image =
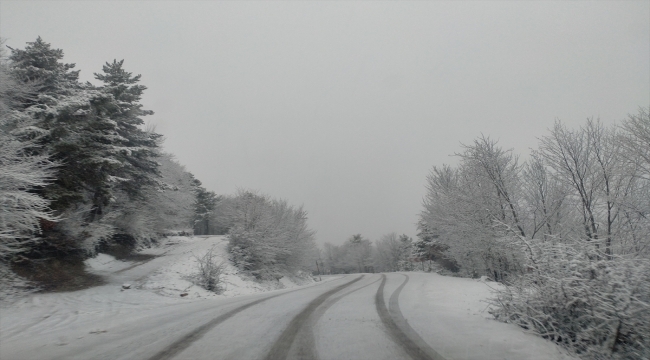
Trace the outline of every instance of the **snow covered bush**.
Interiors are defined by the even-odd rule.
[[[248,191],[240,191],[230,202],[229,208],[223,212],[229,227],[229,250],[233,263],[243,271],[252,275],[261,280],[276,280],[282,277],[287,273],[296,273],[302,270],[307,270],[315,257],[316,249],[312,230],[308,230],[306,212],[301,208],[294,208],[284,201],[276,200]]]
[[[508,286],[497,288],[491,312],[499,320],[515,324],[552,341],[557,342],[584,359],[641,359],[650,357],[650,260],[619,257],[608,259],[605,252],[597,251],[593,242],[583,240],[568,244],[546,242],[532,243],[519,239],[528,256],[528,271],[517,281]]]
[[[221,285],[221,281],[220,277],[224,269],[224,265],[222,261],[219,261],[217,254],[215,254],[214,247],[206,252],[203,256],[194,256],[197,263],[198,270],[195,279],[196,284],[209,291],[219,293],[223,290]]]

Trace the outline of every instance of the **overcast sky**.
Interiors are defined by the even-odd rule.
[[[319,242],[340,243],[357,232],[374,241],[387,232],[416,234],[415,225],[425,191],[425,177],[434,165],[457,162],[451,155],[482,133],[498,139],[503,146],[525,155],[557,118],[576,127],[588,117],[598,117],[606,123],[618,121],[650,103],[650,1],[520,2],[387,2],[282,2],[138,1],[118,2],[70,1],[0,1],[0,34],[9,46],[21,48],[38,36],[65,52],[65,61],[77,64],[83,80],[90,80],[106,61],[125,59],[126,70],[142,75],[142,83],[148,87],[142,103],[156,114],[149,117],[166,139],[164,147],[201,180],[207,188],[221,194],[233,193],[239,188],[254,189],[297,205],[304,204]]]

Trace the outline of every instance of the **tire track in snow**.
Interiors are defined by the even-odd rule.
[[[304,287],[297,289],[259,299],[242,306],[240,306],[219,316],[199,327],[187,334],[151,357],[147,360],[168,360],[173,358],[187,348],[196,341],[203,337],[205,334],[221,323],[235,315],[253,306],[265,301],[284,295],[305,289]],[[337,289],[342,288],[360,279],[361,277],[334,288]],[[325,293],[327,294],[333,291],[331,290]]]
[[[406,351],[413,360],[446,360],[426,343],[410,326],[399,309],[398,298],[401,291],[410,278],[406,275],[402,274],[405,278],[404,282],[394,291],[389,300],[390,310],[386,308],[383,291],[386,281],[386,275],[382,273],[382,281],[377,291],[375,298],[375,303],[377,311],[382,322],[386,327],[391,338]]]
[[[345,288],[362,279],[365,275],[361,275],[353,280],[338,286],[322,294],[313,300],[297,315],[293,318],[287,327],[276,341],[265,358],[265,360],[281,360],[286,359],[289,352],[298,332],[309,319],[312,313],[328,298],[337,292]]]
[[[315,350],[315,342],[314,338],[313,327],[329,308],[333,306],[337,302],[343,298],[355,292],[379,282],[381,278],[362,286],[335,297],[327,299],[312,315],[300,333],[297,337],[293,346],[289,353],[289,358],[307,359],[314,360],[319,359],[318,355]],[[293,353],[295,356],[291,357]]]

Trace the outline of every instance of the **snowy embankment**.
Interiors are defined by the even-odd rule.
[[[133,262],[118,261],[110,255],[100,254],[96,257],[86,261],[87,268],[90,272],[107,277],[111,283],[119,283],[137,290],[147,290],[163,296],[178,297],[182,294],[187,299],[230,297],[280,289],[292,288],[314,282],[309,276],[299,277],[285,276],[277,282],[258,282],[244,274],[240,274],[238,269],[228,261],[227,246],[228,242],[225,236],[202,236],[190,237],[177,236],[164,239],[160,246],[142,250],[138,254],[144,256],[153,256],[149,259]],[[224,267],[220,278],[223,291],[217,294],[202,288],[194,283],[193,278],[198,270],[197,257],[200,257],[212,248]]]
[[[314,283],[312,279],[286,279],[273,283],[259,283],[238,274],[238,270],[226,262],[223,277],[225,291],[218,296],[193,284],[190,277],[196,272],[196,258],[212,248],[225,259],[227,242],[224,237],[206,237],[171,237],[158,247],[139,252],[139,261],[123,262],[104,254],[86,262],[91,272],[107,277],[108,284],[74,292],[34,294],[12,304],[4,304],[0,310],[0,359],[101,358],[120,349],[127,351],[123,357],[118,356],[119,350],[112,358],[146,358],[147,347],[141,347],[142,337],[154,331],[156,339],[175,339],[202,324],[222,308],[231,308],[261,297],[253,293],[308,285],[296,292],[282,292],[281,305],[275,309],[272,301],[251,307],[250,322],[244,314],[224,332],[239,330],[246,334],[258,326],[259,312],[265,314],[264,318],[274,324],[272,338],[284,328],[278,325],[304,309],[305,304],[336,285],[328,286],[328,282],[342,276],[323,276],[323,282]],[[491,296],[490,287],[497,284],[427,273],[390,273],[384,291],[391,312],[398,311],[413,330],[433,348],[447,359],[568,359],[552,342],[523,332],[519,327],[491,319],[484,301]],[[380,275],[365,275],[363,280],[346,292],[336,292],[337,299],[322,309],[329,313],[315,330],[321,345],[327,343],[327,335],[318,331],[322,328],[337,336],[344,334],[343,343],[334,347],[344,349],[343,344],[349,344],[349,333],[358,336],[368,330],[366,341],[378,341],[385,335],[375,312],[376,296]],[[397,289],[404,284],[401,294]],[[362,318],[354,321],[356,314]]]
[[[492,290],[503,285],[490,281],[452,277],[428,273],[407,273],[410,279],[399,296],[399,304],[402,314],[412,328],[435,349],[447,359],[497,359],[562,360],[573,359],[566,351],[552,342],[526,332],[518,326],[497,321],[488,311],[490,306],[487,300],[493,297]]]
[[[122,328],[126,319],[164,314],[179,305],[206,301],[210,299],[227,301],[236,296],[297,287],[315,282],[310,277],[298,278],[283,278],[276,282],[257,282],[241,274],[227,260],[227,241],[224,236],[176,237],[168,237],[158,246],[138,252],[140,261],[119,261],[109,255],[101,254],[86,261],[87,271],[106,277],[107,284],[73,292],[47,293],[33,294],[11,303],[0,303],[0,343],[18,348],[30,348],[36,346],[63,346],[90,336],[104,333],[117,326]],[[219,295],[192,284],[191,278],[197,272],[195,256],[201,256],[212,247],[224,261],[224,271],[222,277],[224,291]],[[0,345],[0,360],[4,351],[8,348]],[[39,339],[38,344],[32,343],[33,339]]]

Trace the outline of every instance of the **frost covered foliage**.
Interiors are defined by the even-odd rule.
[[[372,242],[364,237],[360,234],[355,234],[348,239],[345,243],[339,246],[325,243],[324,248],[324,263],[325,271],[331,274],[371,272],[373,263],[379,266],[392,266],[387,262],[394,260],[394,266],[398,266],[399,259],[399,255],[395,253],[391,254],[386,254],[386,258],[381,258],[373,257],[373,249]],[[400,253],[402,249],[396,244],[391,245],[397,245],[389,249]],[[389,250],[387,245],[381,249]],[[379,256],[375,250],[374,255]],[[390,239],[393,235],[387,235]],[[384,270],[388,272],[393,270]]]
[[[584,359],[641,359],[650,357],[650,262],[646,259],[631,259],[620,257],[607,259],[606,254],[595,250],[594,244],[586,241],[577,241],[571,244],[533,243],[520,239],[520,244],[529,256],[528,267],[529,271],[511,285],[496,291],[496,298],[491,301],[495,306],[491,312],[499,320],[516,324],[539,335],[562,345]]]
[[[394,233],[384,235],[380,240],[375,242],[375,250],[373,254],[373,260],[374,270],[379,272],[402,271],[409,271],[414,270],[415,266],[414,257],[414,248],[412,239],[405,235],[398,236]]]
[[[479,138],[459,155],[460,165],[435,167],[428,178],[428,191],[419,223],[420,233],[443,246],[444,254],[459,266],[461,274],[468,276],[488,276],[505,284],[495,301],[494,316],[504,321],[512,322],[561,344],[586,359],[634,359],[650,357],[650,350],[646,339],[650,339],[650,215],[650,119],[647,108],[643,108],[618,125],[607,127],[598,121],[590,120],[577,129],[570,129],[558,121],[547,135],[541,137],[538,150],[533,151],[528,161],[521,164],[511,151],[505,151],[489,138]]]
[[[38,185],[33,192],[48,200],[50,209],[65,218],[60,226],[53,224],[44,236],[49,247],[55,251],[70,250],[70,239],[63,241],[61,235],[73,236],[80,249],[88,250],[122,228],[131,229],[146,227],[149,220],[134,214],[142,208],[138,205],[126,206],[126,202],[142,202],[147,190],[155,186],[158,173],[157,151],[160,135],[142,129],[142,117],[153,113],[143,109],[139,102],[146,87],[139,84],[140,75],[135,76],[123,69],[123,61],[113,61],[104,65],[101,73],[94,74],[101,86],[78,82],[79,73],[74,64],[63,63],[63,50],[53,48],[39,37],[22,49],[12,49],[7,66],[11,79],[24,86],[30,86],[35,92],[15,105],[14,113],[20,118],[31,119],[29,125],[19,132],[22,139],[39,146],[30,148],[31,154],[58,164],[53,181]],[[129,200],[119,203],[125,196]],[[122,211],[119,215],[111,212]]]
[[[39,148],[33,140],[24,138],[25,134],[31,134],[36,137],[41,132],[33,131],[33,120],[28,117],[17,112],[16,109],[24,98],[29,95],[29,89],[11,78],[8,67],[3,56],[0,60],[0,261],[7,261],[15,254],[26,250],[34,242],[35,238],[41,232],[40,221],[55,221],[48,206],[49,202],[33,191],[49,184],[53,177],[55,164],[49,160],[47,156],[34,154]]]
[[[123,193],[116,200],[112,206],[112,212],[117,214],[110,222],[115,226],[117,233],[128,235],[134,239],[136,247],[148,245],[151,241],[155,241],[162,236],[180,232],[191,233],[191,219],[193,212],[194,195],[195,191],[194,178],[191,173],[187,172],[183,166],[174,161],[170,154],[162,154],[158,157],[159,163],[160,177],[156,181],[156,185],[142,190],[143,197],[134,201],[127,195]]]
[[[150,245],[164,235],[181,232],[187,233],[191,232],[191,220],[193,212],[194,196],[195,189],[193,176],[181,165],[174,161],[170,154],[161,154],[159,158],[161,176],[155,186],[143,189],[141,198],[133,200],[123,191],[115,191],[113,200],[104,210],[105,214],[91,222],[85,221],[92,208],[92,204],[81,204],[69,209],[62,214],[59,228],[66,236],[78,240],[81,248],[89,255],[93,255],[97,249],[98,244],[110,242],[112,237],[116,235],[128,237],[135,249]]]
[[[287,273],[294,273],[307,269],[315,257],[316,249],[314,241],[314,232],[307,227],[307,213],[301,207],[295,208],[285,201],[272,199],[266,196],[247,191],[241,191],[229,201],[228,209],[224,209],[222,213],[230,229],[228,234],[231,259],[237,267],[261,280],[268,280],[279,279]]]
[[[216,195],[213,191],[209,191],[201,186],[201,182],[195,179],[195,200],[193,206],[194,209],[192,221],[194,232],[197,235],[202,235],[215,234],[218,232],[214,225],[217,222],[213,220],[215,216],[215,211],[218,202],[221,198]]]
[[[69,208],[60,215],[60,219],[57,225],[57,230],[65,240],[58,240],[56,246],[59,251],[73,253],[81,250],[85,255],[94,256],[100,243],[107,241],[117,232],[115,226],[112,221],[117,214],[114,213],[92,222],[87,222],[87,214],[92,210],[92,205],[88,204],[79,204]]]
[[[175,161],[172,155],[164,153],[158,157],[160,176],[157,186],[149,190],[150,192],[146,197],[148,205],[147,211],[155,216],[154,220],[156,230],[160,233],[170,233],[180,231],[191,233],[191,222],[193,214],[193,206],[195,199],[195,194],[196,188],[194,176],[186,170],[184,166]]]
[[[219,257],[214,251],[214,247],[206,252],[203,256],[195,256],[195,260],[197,261],[197,272],[194,278],[194,282],[205,289],[219,294],[223,289],[221,283],[221,274],[223,273],[224,267],[223,263],[219,261]]]
[[[547,241],[570,243],[577,239],[593,239],[596,250],[602,250],[607,258],[617,255],[650,258],[650,178],[648,174],[650,146],[650,122],[647,109],[640,109],[638,114],[632,115],[619,126],[606,127],[598,121],[589,120],[579,129],[568,129],[558,121],[548,135],[541,137],[539,150],[534,150],[526,163],[520,163],[516,155],[499,147],[496,141],[482,136],[457,155],[461,161],[456,167],[446,166],[434,167],[427,179],[427,193],[418,225],[421,234],[426,234],[445,248],[445,255],[459,266],[461,274],[468,276],[488,276],[502,282],[525,271],[523,254],[518,247],[511,247],[508,238],[515,236],[534,242]]]
[[[521,204],[517,202],[521,184],[518,175],[521,169],[516,157],[497,146],[496,142],[488,138],[482,137],[460,154],[461,162],[457,169],[449,166],[435,167],[428,178],[427,195],[424,201],[424,207],[419,224],[420,236],[427,234],[428,247],[432,249],[436,247],[446,249],[446,255],[460,266],[461,272],[467,276],[478,276],[485,275],[498,280],[505,279],[508,275],[521,269],[520,253],[512,250],[500,240],[502,233],[494,226],[499,222],[511,223],[518,233],[526,232],[522,223]]]
[[[46,156],[38,155],[32,155],[32,149],[36,146],[31,142],[25,142],[18,139],[8,131],[6,117],[0,114],[0,256],[6,255],[25,250],[25,243],[33,240],[34,235],[40,234],[40,220],[55,220],[48,206],[50,202],[31,190],[48,185],[53,176],[53,169],[54,165]]]

